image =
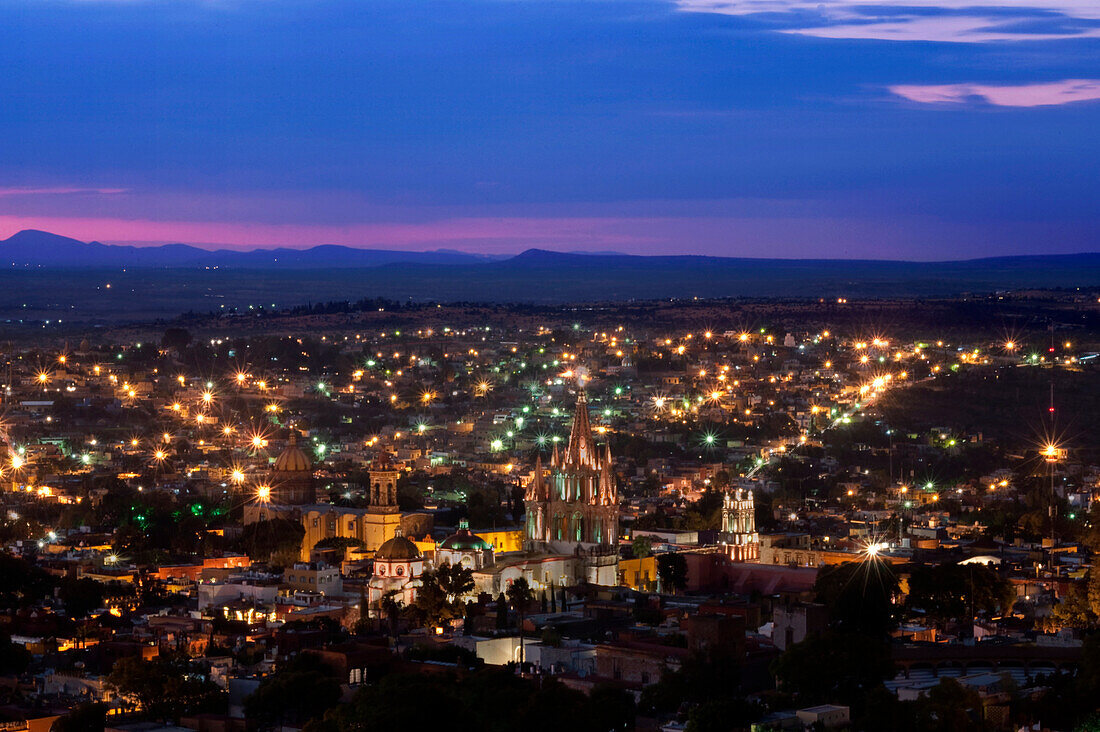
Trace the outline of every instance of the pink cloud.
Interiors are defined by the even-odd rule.
[[[56,186],[52,187],[0,187],[0,197],[27,196],[84,194],[109,195],[126,193],[128,189],[118,188],[100,188]]]
[[[1100,28],[1075,27],[1043,33],[1033,33],[990,11],[994,8],[1016,10],[1016,19],[1045,19],[1053,14],[1079,20],[1100,20],[1100,3],[1080,0],[1005,0],[983,3],[972,0],[906,0],[894,4],[880,0],[676,0],[678,8],[685,11],[742,15],[765,14],[788,15],[795,18],[814,13],[821,18],[820,26],[788,28],[782,32],[834,39],[866,39],[896,41],[927,41],[961,43],[978,43],[1075,39],[1100,36]],[[912,7],[942,12],[936,13],[907,11]]]
[[[963,104],[979,99],[996,106],[1023,107],[1051,106],[1079,102],[1100,100],[1100,79],[1071,79],[1056,82],[1003,86],[988,85],[968,83],[940,85],[897,85],[889,87],[890,92],[910,101],[926,104]]]

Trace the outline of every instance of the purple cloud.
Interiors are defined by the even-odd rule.
[[[1069,79],[1055,82],[1014,85],[991,85],[971,83],[936,85],[896,85],[888,87],[890,92],[907,100],[924,104],[965,104],[978,99],[994,106],[1011,107],[1027,107],[1050,106],[1080,102],[1100,100],[1100,79]]]
[[[787,33],[834,39],[984,43],[1010,41],[1043,41],[1100,37],[1095,21],[1100,20],[1100,3],[1090,0],[1003,0],[994,4],[971,0],[908,0],[894,4],[877,0],[677,0],[678,8],[686,11],[745,16],[756,15],[776,17],[789,16],[798,27],[782,29]],[[1041,33],[1028,28],[1021,21],[1045,21],[1054,18],[1073,21],[1070,25]],[[821,22],[805,26],[806,14],[816,14]]]
[[[128,189],[118,188],[103,188],[60,186],[52,186],[48,187],[0,187],[0,197],[33,196],[68,195],[81,194],[110,195],[126,193]]]

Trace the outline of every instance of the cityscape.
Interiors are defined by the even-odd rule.
[[[4,386],[5,671],[12,680],[6,708],[62,729],[361,729],[388,719],[500,718],[542,729],[584,710],[583,729],[1003,729],[1035,722],[1068,727],[1089,716],[1097,589],[1089,558],[1098,541],[1093,497],[1100,488],[1093,345],[1100,298],[1095,292],[930,302],[915,314],[906,301],[699,301],[532,308],[371,302],[322,304],[260,316],[249,334],[219,314],[181,318],[145,339],[130,324],[75,342],[11,351]],[[448,696],[447,710],[423,706],[422,693]]]
[[[0,0],[0,732],[1100,732],[1100,0]]]

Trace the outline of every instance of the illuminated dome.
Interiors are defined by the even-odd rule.
[[[460,524],[459,529],[456,533],[448,537],[441,542],[439,546],[440,549],[455,551],[483,551],[491,549],[491,545],[482,538],[471,532],[466,521],[464,519]]]
[[[291,473],[312,472],[311,462],[305,453],[297,445],[297,433],[292,431],[287,448],[279,455],[272,466],[272,470],[279,473]]]
[[[269,474],[272,491],[272,503],[286,505],[303,505],[313,503],[316,499],[311,461],[297,445],[297,432],[291,431],[287,448],[280,454],[272,465]]]
[[[422,555],[414,543],[400,533],[382,544],[375,553],[375,560],[394,561],[408,561],[420,559]]]

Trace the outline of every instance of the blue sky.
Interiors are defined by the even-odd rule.
[[[88,240],[143,242],[175,241],[241,247],[335,243],[369,247],[514,252],[533,247],[573,250],[795,257],[960,258],[1001,254],[1100,251],[1100,0],[1023,0],[983,6],[964,0],[908,0],[904,3],[855,0],[580,0],[0,0],[0,237],[33,226]]]

